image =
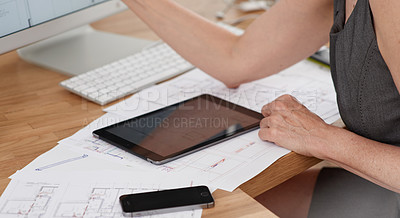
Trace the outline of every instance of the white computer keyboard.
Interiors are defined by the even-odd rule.
[[[162,81],[190,70],[195,67],[184,59],[165,43],[160,42],[135,54],[109,64],[104,66],[63,81],[59,84],[63,87],[72,92],[98,104],[103,105],[133,93]],[[244,30],[222,23],[217,24],[238,35],[242,34]]]

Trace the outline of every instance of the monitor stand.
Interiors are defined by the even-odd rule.
[[[87,25],[28,46],[18,50],[18,53],[23,60],[70,76],[74,76],[91,70],[133,54],[152,44],[154,42],[100,31],[94,30],[91,26]]]

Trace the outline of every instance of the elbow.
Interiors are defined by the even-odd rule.
[[[224,84],[227,88],[232,89],[238,88],[241,84],[245,83],[244,77],[245,78],[246,77],[244,72],[235,68],[231,66],[222,67],[220,66],[216,69],[204,69],[203,71],[205,72],[214,78],[218,80]]]
[[[230,89],[235,89],[239,87],[242,84],[246,83],[246,82],[243,75],[242,77],[242,73],[244,72],[235,72],[229,71],[231,72],[226,72],[225,76],[226,75],[225,79],[221,80],[226,87]]]
[[[221,80],[227,88],[233,89],[237,88],[241,85],[252,81],[258,79],[260,74],[260,70],[258,66],[254,65],[249,65],[242,62],[239,66],[231,66],[229,70],[224,70],[223,75],[225,75],[223,80]],[[251,66],[253,67],[248,67]]]
[[[234,82],[228,81],[230,82],[223,82],[226,87],[230,89],[235,89],[239,87],[242,83],[240,82]]]
[[[268,72],[265,71],[265,66],[263,61],[257,58],[247,58],[240,55],[235,56],[231,55],[230,58],[224,59],[223,61],[219,61],[215,67],[211,67],[204,70],[209,74],[223,83],[226,87],[231,89],[238,88],[242,84],[261,78],[268,75]]]

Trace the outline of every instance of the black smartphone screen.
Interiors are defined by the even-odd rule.
[[[131,213],[148,211],[164,209],[171,208],[175,208],[191,206],[196,206],[192,209],[199,208],[206,208],[214,206],[214,200],[207,186],[195,186],[197,187],[192,187],[176,189],[142,193],[134,194],[124,195],[120,197],[120,201],[122,208],[125,213]]]

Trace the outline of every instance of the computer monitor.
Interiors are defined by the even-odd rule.
[[[149,45],[149,41],[94,30],[88,24],[116,13],[123,11],[128,8],[119,0],[0,0],[0,54],[2,54],[19,48],[18,53],[23,60],[70,75],[74,75],[85,72],[129,55],[134,53]]]

